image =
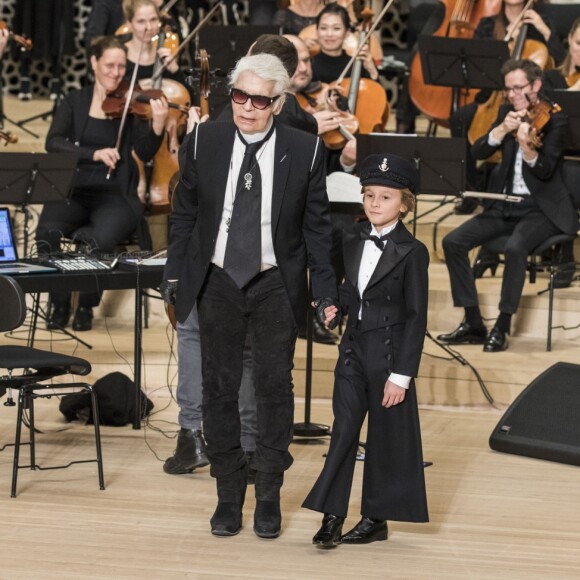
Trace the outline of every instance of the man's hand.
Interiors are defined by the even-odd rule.
[[[164,281],[160,283],[159,290],[162,298],[167,304],[174,305],[176,300],[176,294],[177,290],[178,282],[177,280],[173,280],[169,281]]]
[[[338,305],[335,299],[329,297],[316,300],[313,303],[316,313],[317,320],[328,329],[332,330],[337,326],[339,321],[338,312]]]
[[[384,396],[381,404],[383,407],[388,408],[399,404],[403,402],[405,398],[406,393],[406,389],[397,385],[389,380],[385,383],[384,392]]]

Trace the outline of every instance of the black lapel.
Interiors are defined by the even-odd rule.
[[[273,183],[271,217],[272,227],[272,235],[274,240],[280,214],[291,162],[291,154],[289,141],[286,132],[281,124],[274,121],[276,127],[275,132],[276,138],[274,158]]]
[[[343,257],[346,275],[350,280],[353,286],[357,287],[358,283],[358,277],[365,241],[360,238],[360,231],[364,230],[370,233],[371,226],[369,222],[363,222],[344,232],[343,237]]]
[[[212,201],[213,213],[211,217],[211,223],[213,223],[213,230],[217,235],[222,217],[225,197],[226,194],[232,195],[232,190],[226,192],[228,176],[230,171],[230,166],[235,138],[236,127],[234,123],[221,123],[221,130],[213,136],[216,141],[210,150],[219,155],[215,161],[216,171],[212,171],[209,166],[205,168],[198,165],[198,172],[207,172],[206,176],[206,180],[210,185],[209,189]],[[199,131],[197,147],[204,147],[203,131]],[[209,160],[211,164],[213,160]]]
[[[410,252],[412,246],[409,242],[414,239],[400,220],[387,239],[387,242],[379,261],[370,279],[365,291],[377,283],[396,267],[399,262]]]

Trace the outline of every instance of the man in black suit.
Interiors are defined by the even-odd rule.
[[[577,213],[562,176],[562,161],[569,135],[568,119],[561,113],[554,113],[543,129],[541,143],[533,145],[534,132],[526,116],[528,106],[537,104],[542,84],[542,70],[530,60],[509,60],[503,67],[505,90],[510,104],[502,107],[490,132],[475,142],[472,152],[476,159],[486,159],[499,149],[503,160],[490,177],[489,191],[506,193],[522,196],[522,202],[492,201],[486,203],[484,211],[463,224],[445,237],[443,243],[449,273],[454,304],[465,308],[465,318],[458,328],[449,334],[440,335],[438,339],[448,344],[484,344],[484,352],[495,352],[507,349],[512,315],[517,311],[525,279],[527,257],[531,251],[550,236],[560,233],[575,234],[579,226]],[[505,263],[498,317],[491,331],[487,333],[480,313],[475,282],[468,256],[470,250],[495,238],[506,235],[510,236],[504,251]]]
[[[336,283],[330,260],[331,226],[326,192],[323,147],[317,137],[275,122],[273,116],[280,111],[290,79],[278,58],[264,54],[241,58],[230,77],[233,123],[200,123],[189,139],[170,223],[170,238],[164,288],[165,300],[175,300],[177,320],[184,321],[197,300],[202,347],[203,397],[203,422],[212,474],[217,480],[218,504],[211,521],[213,535],[230,536],[240,532],[247,474],[246,458],[240,444],[240,422],[237,402],[242,370],[242,356],[246,335],[250,337],[258,415],[258,434],[256,451],[249,466],[256,470],[254,528],[259,537],[276,538],[281,529],[280,496],[283,474],[293,461],[288,449],[292,436],[293,416],[292,367],[297,330],[308,308],[307,265],[315,298],[336,300]]]

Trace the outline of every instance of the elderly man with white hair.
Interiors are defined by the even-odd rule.
[[[290,79],[280,60],[266,53],[240,58],[229,79],[234,122],[199,124],[188,140],[170,222],[170,239],[163,291],[165,300],[175,302],[177,319],[183,322],[197,300],[202,350],[203,395],[203,423],[212,475],[216,478],[218,503],[210,524],[214,536],[234,536],[241,530],[247,473],[246,457],[241,446],[238,395],[242,372],[242,353],[247,334],[251,344],[258,415],[258,435],[251,467],[256,470],[254,532],[262,538],[276,538],[281,532],[280,492],[285,471],[293,461],[288,449],[291,441],[294,413],[292,371],[297,330],[308,307],[307,266],[310,270],[313,297],[322,304],[335,303],[337,295],[335,278],[330,261],[331,228],[325,182],[324,149],[318,137],[277,123],[274,117],[281,110]]]

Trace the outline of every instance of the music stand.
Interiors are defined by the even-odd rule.
[[[413,235],[416,235],[416,225],[419,218],[431,213],[449,202],[449,200],[443,200],[435,207],[421,215],[417,213],[419,195],[438,195],[458,197],[466,190],[466,170],[467,142],[465,138],[453,138],[419,137],[410,135],[369,134],[367,135],[357,135],[357,157],[361,161],[371,154],[382,154],[391,153],[407,159],[414,163],[419,172],[419,186],[416,204],[416,214],[413,220]]]
[[[510,58],[509,49],[507,43],[499,40],[481,39],[467,39],[440,37],[421,35],[418,41],[424,83],[440,86],[453,87],[452,109],[450,114],[457,110],[459,102],[459,89],[488,89],[495,90],[502,89],[504,85],[504,80],[501,72],[502,64]]]
[[[24,243],[23,254],[26,258],[28,252],[29,222],[30,216],[28,206],[34,204],[68,201],[71,193],[79,155],[74,153],[2,153],[2,164],[0,168],[0,202],[20,206],[18,210],[24,214]]]
[[[202,28],[199,33],[199,46],[207,50],[211,69],[219,71],[219,76],[225,77],[240,58],[246,55],[249,49],[256,39],[263,34],[279,34],[280,30],[278,26],[256,26],[246,25],[244,26],[212,26]],[[222,107],[228,99],[227,83],[219,83],[218,87],[221,91],[212,91],[209,96],[210,108],[213,111]]]

